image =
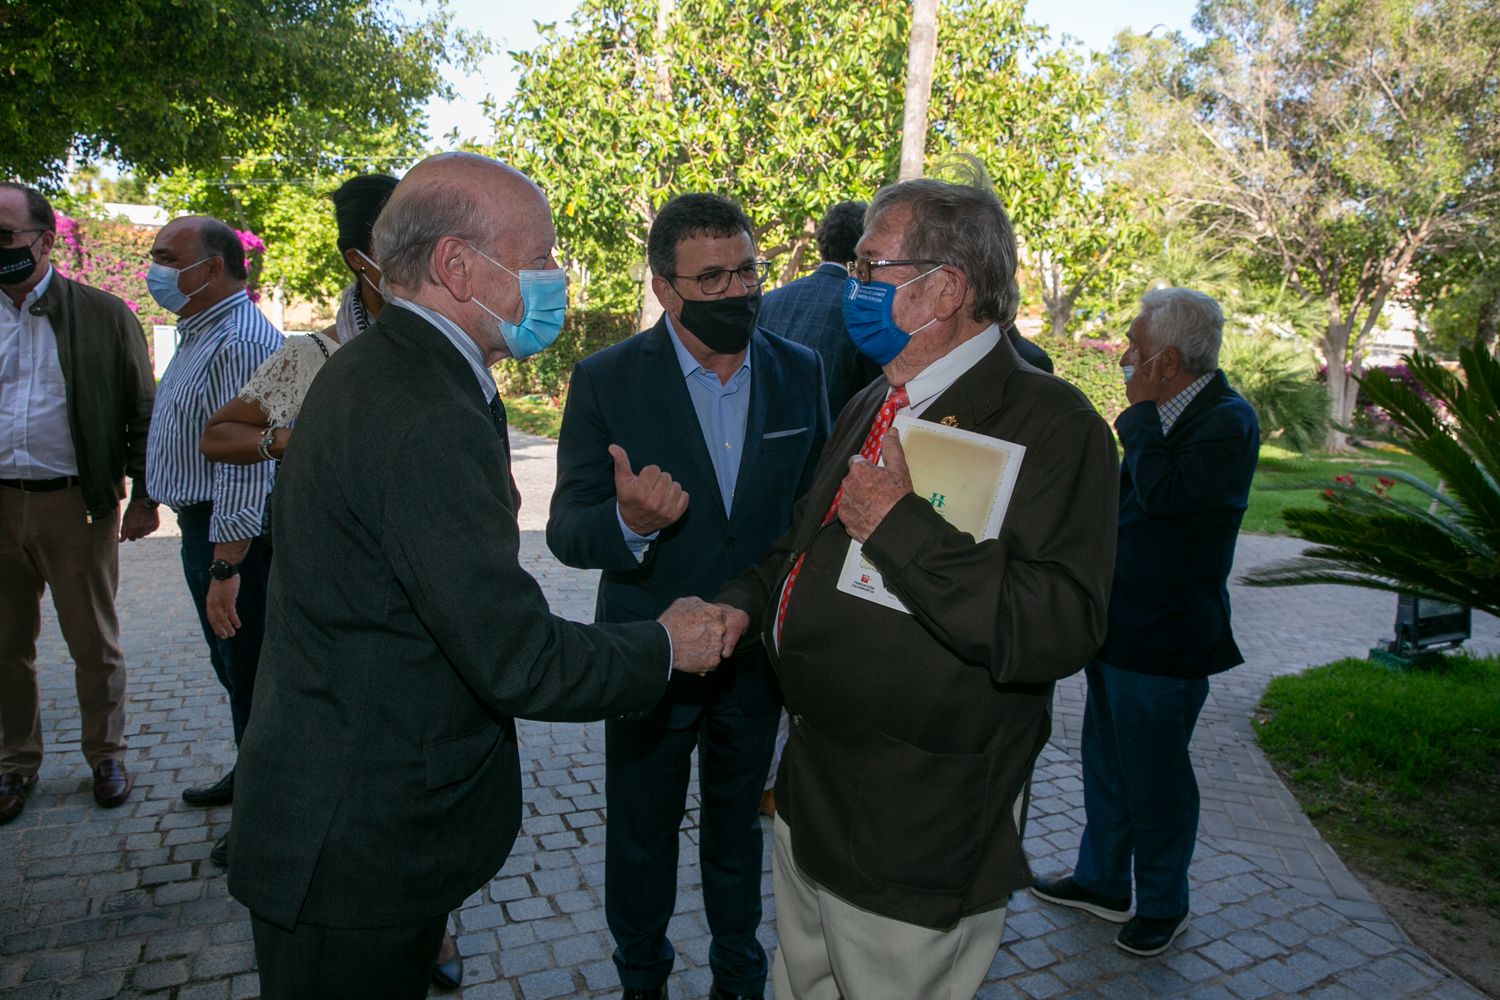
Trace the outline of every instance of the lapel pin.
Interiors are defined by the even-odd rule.
[[[947,415],[941,418],[940,423],[945,426],[952,427],[958,427],[959,422],[955,415]]]

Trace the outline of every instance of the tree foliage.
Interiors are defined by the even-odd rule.
[[[1203,0],[1195,20],[1204,44],[1191,47],[1180,37],[1121,36],[1114,56],[1120,79],[1133,94],[1123,145],[1129,169],[1143,186],[1154,186],[1201,232],[1245,248],[1261,278],[1284,279],[1291,290],[1323,311],[1320,346],[1330,370],[1331,410],[1336,423],[1348,423],[1354,399],[1353,381],[1343,375],[1347,361],[1358,375],[1366,343],[1384,306],[1405,279],[1421,252],[1458,240],[1498,196],[1494,167],[1500,148],[1500,98],[1494,84],[1500,52],[1500,20],[1487,0],[1304,0]]]
[[[715,191],[739,200],[753,221],[761,251],[775,260],[785,281],[814,263],[809,252],[813,226],[835,201],[866,197],[897,175],[910,5],[906,0],[876,0],[854,5],[837,0],[688,0],[662,8],[650,0],[583,0],[568,28],[541,26],[542,43],[532,52],[514,53],[522,72],[515,96],[496,116],[497,151],[534,177],[552,199],[561,245],[590,305],[626,310],[639,302],[642,247],[655,210],[669,197],[687,191]],[[977,154],[991,171],[1025,246],[1049,249],[1067,240],[1060,206],[1092,182],[1081,153],[1096,96],[1074,54],[1046,48],[1046,30],[1025,24],[1020,0],[957,0],[941,6],[928,121],[928,161],[958,150]],[[1065,264],[1082,275],[1095,270],[1086,245]],[[1081,214],[1094,226],[1101,212],[1091,207]]]
[[[379,0],[277,0],[226,5],[215,0],[29,0],[0,4],[0,37],[7,39],[0,61],[0,136],[0,174],[55,183],[70,152],[85,161],[108,157],[152,176],[182,167],[215,171],[252,149],[273,150],[285,158],[314,163],[341,146],[344,137],[397,128],[417,135],[424,126],[422,106],[430,95],[446,92],[439,67],[446,61],[472,58],[477,42],[453,28],[441,0],[423,20],[408,23]]]

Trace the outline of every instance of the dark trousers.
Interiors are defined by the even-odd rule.
[[[400,926],[367,928],[331,928],[301,923],[289,932],[251,913],[252,927],[262,1000],[416,1000],[427,996],[429,981],[444,929],[446,914]]]
[[[1187,870],[1196,844],[1200,797],[1189,754],[1189,741],[1209,689],[1207,678],[1187,679],[1146,675],[1092,660],[1086,668],[1087,694],[1082,733],[1083,780],[1086,821],[1073,880],[1085,890],[1116,898],[1130,898],[1133,866],[1137,914],[1155,918],[1178,918],[1189,911]]]
[[[201,502],[176,511],[181,535],[181,556],[186,583],[200,621],[216,676],[229,695],[235,744],[239,745],[249,720],[255,679],[264,635],[267,585],[271,558],[271,547],[267,535],[254,540],[241,564],[236,609],[242,625],[233,637],[223,641],[216,636],[207,618],[205,604],[211,581],[209,567],[214,558],[214,543],[208,538],[212,504]]]
[[[732,687],[709,703],[695,725],[679,731],[636,719],[606,722],[606,787],[607,821],[605,893],[606,919],[617,946],[613,956],[624,989],[653,989],[665,983],[674,965],[674,951],[666,936],[677,893],[679,831],[685,810],[692,750],[698,749],[701,814],[699,848],[705,910],[712,937],[709,958],[715,984],[729,993],[759,995],[764,989],[769,964],[756,935],[761,917],[762,830],[757,811],[774,744],[778,714],[745,715]]]

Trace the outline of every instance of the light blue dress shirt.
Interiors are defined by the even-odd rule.
[[[665,322],[713,466],[726,516],[731,512],[743,450],[751,397],[751,350],[747,347],[742,365],[728,381],[721,384],[718,375],[704,369],[682,343],[669,314]],[[658,533],[645,536],[637,534],[624,524],[617,505],[617,515],[623,535],[630,549],[639,561]]]

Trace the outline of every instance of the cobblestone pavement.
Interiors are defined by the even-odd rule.
[[[67,657],[50,608],[40,644],[44,725],[49,749],[38,786],[21,818],[0,829],[0,996],[16,999],[176,996],[188,1000],[254,997],[258,989],[246,910],[227,897],[225,874],[206,859],[212,843],[228,826],[229,809],[191,810],[179,801],[182,788],[212,779],[234,761],[227,706],[207,664],[169,524],[159,536],[123,547],[120,605],[130,670],[129,765],[138,785],[130,801],[113,812],[93,807]],[[1368,592],[1322,587],[1260,591],[1234,588],[1236,632],[1249,663],[1215,680],[1193,744],[1204,798],[1201,832],[1193,869],[1193,926],[1168,953],[1152,961],[1129,958],[1111,945],[1114,926],[1017,894],[1001,948],[981,997],[1054,996],[1252,998],[1295,994],[1323,998],[1478,997],[1413,946],[1316,833],[1253,743],[1251,713],[1270,676],[1367,650],[1391,629],[1394,599]],[[522,834],[502,872],[459,911],[455,927],[465,959],[465,1000],[611,996],[616,983],[603,913],[603,735],[601,725],[521,724],[526,813]],[[1057,685],[1055,737],[1039,762],[1028,848],[1041,874],[1071,867],[1083,818],[1077,747],[1083,695],[1081,676]],[[554,472],[551,442],[515,434],[515,473],[524,493],[522,556],[561,615],[589,619],[595,576],[562,568],[547,554],[542,534]],[[708,995],[707,935],[696,856],[696,802],[684,821],[678,909],[670,930],[680,958],[668,992],[676,1000]],[[1240,569],[1296,551],[1290,540],[1245,535],[1237,555]],[[1476,649],[1500,650],[1500,624],[1488,617],[1475,620]],[[763,939],[769,949],[776,941],[767,837]]]

